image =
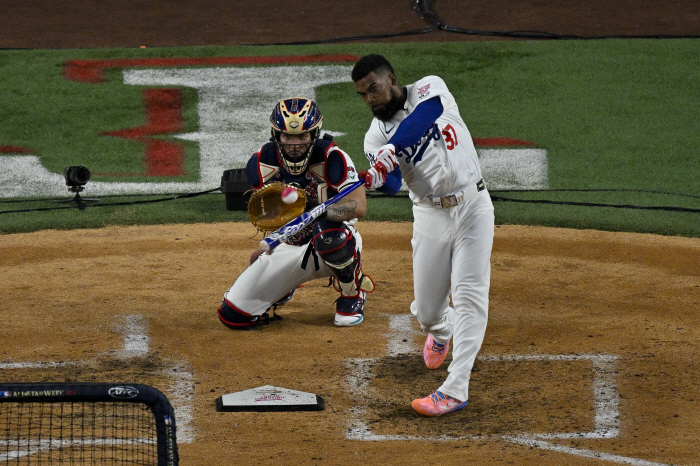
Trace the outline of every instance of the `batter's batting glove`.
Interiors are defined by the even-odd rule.
[[[376,189],[380,187],[385,183],[386,179],[386,174],[384,171],[384,167],[380,164],[376,164],[371,168],[365,172],[360,173],[360,177],[365,176],[365,189]]]
[[[374,166],[377,166],[379,163],[384,168],[384,172],[387,173],[392,172],[398,165],[398,161],[395,155],[396,149],[393,144],[388,144],[381,147],[375,158]]]

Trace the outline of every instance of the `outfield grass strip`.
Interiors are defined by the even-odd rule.
[[[177,194],[170,197],[154,199],[130,201],[111,203],[105,203],[91,204],[83,203],[82,206],[86,208],[91,207],[127,206],[131,205],[146,204],[196,197],[202,195],[212,193],[219,190],[219,188],[209,190],[200,192]],[[0,214],[13,213],[36,212],[79,208],[76,201],[76,206],[56,207],[37,208],[12,210],[6,211],[0,211]],[[53,199],[48,202],[57,202]],[[71,202],[69,201],[61,201],[64,202]]]
[[[527,200],[521,199],[506,198],[497,196],[491,196],[492,201],[518,202],[523,203],[545,204],[558,205],[580,206],[591,207],[599,207],[622,208],[646,210],[670,211],[681,212],[700,213],[700,209],[679,207],[677,206],[641,206],[625,204],[611,204],[595,203],[566,201],[558,201],[531,199]]]
[[[628,189],[490,189],[489,192],[533,192],[632,192],[656,194],[687,197],[696,198],[700,198],[700,195],[696,195],[683,193],[677,193],[652,190]]]

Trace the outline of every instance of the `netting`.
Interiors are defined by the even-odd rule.
[[[102,402],[63,402],[41,403],[10,402],[0,404],[0,464],[15,465],[67,465],[158,465],[158,458],[155,417],[151,409],[144,403]]]

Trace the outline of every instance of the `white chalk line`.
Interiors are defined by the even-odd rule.
[[[26,440],[0,440],[0,445],[9,448],[16,448],[21,449],[0,454],[0,461],[7,461],[10,459],[16,459],[50,450],[56,450],[75,445],[145,445],[157,445],[157,438],[140,438],[128,439],[106,438],[100,438],[98,439],[60,439],[36,440],[32,439]]]
[[[40,369],[60,367],[77,365],[79,363],[71,362],[39,362],[31,363],[20,362],[16,363],[0,363],[0,369],[4,370],[15,369]]]
[[[619,415],[619,393],[617,389],[615,363],[619,357],[612,355],[590,354],[549,355],[537,354],[533,355],[502,355],[480,356],[476,360],[487,361],[590,361],[594,377],[592,389],[595,412],[593,432],[558,432],[527,434],[496,435],[430,436],[391,435],[375,434],[362,419],[366,412],[366,406],[359,402],[350,411],[350,418],[346,438],[353,440],[370,441],[446,441],[469,440],[503,440],[513,443],[577,456],[597,459],[635,466],[668,466],[666,464],[590,450],[558,445],[546,440],[575,439],[605,439],[618,438],[620,434]],[[387,354],[391,356],[416,352],[416,347],[410,343],[415,335],[423,334],[412,327],[413,315],[385,315],[389,320],[389,328]],[[379,357],[370,359],[352,359],[348,361],[349,373],[347,379],[350,391],[359,401],[363,402],[377,395],[369,385],[372,377],[370,368],[380,361]]]
[[[609,461],[621,464],[626,464],[636,466],[670,466],[666,464],[626,457],[602,452],[559,445],[537,439],[527,436],[501,436],[505,440],[514,443],[546,450],[554,451],[588,458],[594,458],[602,460]]]
[[[149,353],[150,339],[148,332],[148,324],[145,318],[140,315],[130,315],[125,317],[126,323],[122,326],[117,326],[117,330],[124,335],[124,343],[123,348],[117,352],[118,359],[126,359],[134,357],[144,357]]]
[[[177,425],[177,443],[193,443],[195,439],[195,429],[193,425],[194,399],[195,387],[193,374],[182,364],[176,364],[171,367],[165,368],[160,371],[170,382],[167,389],[169,394],[168,398],[173,408]],[[126,361],[130,358],[146,356],[150,350],[150,338],[148,334],[148,321],[141,315],[130,315],[125,317],[125,323],[116,327],[116,331],[123,334],[123,347],[115,352],[116,358]],[[0,363],[0,370],[23,369],[41,369],[94,364],[94,361],[85,361],[79,362],[67,361],[59,362],[12,362]]]
[[[178,443],[192,443],[195,437],[193,423],[194,378],[192,373],[186,370],[185,365],[177,364],[172,367],[166,368],[160,372],[171,382],[168,387],[169,399],[174,410],[178,433]],[[125,317],[126,323],[116,328],[123,334],[124,341],[123,349],[117,352],[117,358],[124,359],[147,356],[150,350],[150,337],[148,333],[148,322],[142,315],[130,315]]]
[[[421,331],[413,329],[411,323],[412,319],[412,315],[395,315],[383,314],[380,316],[389,318],[389,332],[386,336],[388,341],[387,348],[387,352],[389,356],[396,356],[400,354],[411,354],[416,350],[413,341],[414,337],[418,335],[424,335]]]
[[[193,443],[195,439],[194,414],[194,401],[195,391],[194,376],[192,372],[186,370],[186,367],[182,365],[176,365],[175,367],[161,371],[172,381],[168,387],[169,398],[174,409],[177,426],[177,443]]]

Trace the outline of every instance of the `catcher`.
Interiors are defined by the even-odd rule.
[[[261,247],[250,254],[249,265],[225,294],[217,313],[221,322],[231,329],[251,329],[268,316],[267,311],[288,302],[299,285],[317,278],[331,278],[335,289],[341,293],[336,301],[334,322],[337,327],[353,326],[363,322],[366,295],[374,290],[373,280],[362,272],[361,261],[362,238],[353,225],[366,211],[365,187],[360,187],[330,207],[318,220],[299,232],[268,254]],[[246,169],[247,178],[254,190],[248,205],[251,221],[261,231],[274,231],[302,213],[329,199],[357,180],[358,175],[349,156],[337,146],[329,135],[319,138],[323,116],[313,100],[302,98],[289,98],[281,101],[275,106],[270,118],[272,139],[249,159]],[[282,190],[290,186],[296,188],[296,193],[282,201]]]

